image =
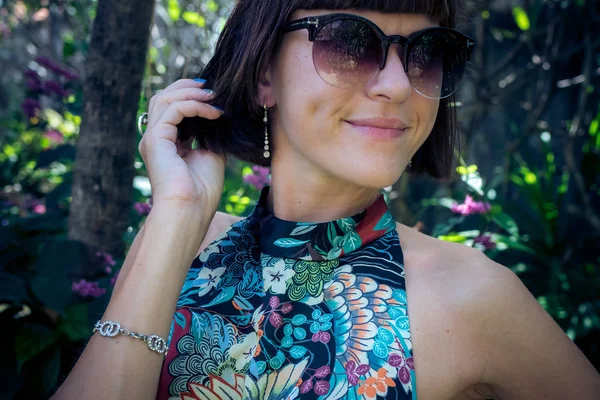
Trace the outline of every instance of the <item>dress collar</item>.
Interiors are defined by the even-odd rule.
[[[389,210],[382,193],[370,206],[353,216],[339,219],[333,221],[316,223],[287,221],[275,217],[266,206],[267,196],[271,186],[265,186],[262,190],[257,204],[248,219],[258,221],[260,228],[259,239],[261,252],[267,255],[275,257],[320,261],[335,259],[359,249],[396,228],[396,223]]]

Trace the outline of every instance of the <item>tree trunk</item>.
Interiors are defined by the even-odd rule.
[[[84,94],[84,109],[80,134],[76,147],[76,158],[73,170],[72,200],[69,219],[69,239],[78,240],[86,244],[92,254],[99,250],[105,251],[119,258],[125,249],[122,236],[130,221],[129,214],[132,207],[134,167],[134,158],[136,149],[137,115],[139,99],[149,41],[149,34],[153,19],[155,2],[151,0],[99,0],[88,56],[85,63]],[[89,266],[83,266],[82,275],[90,274]]]

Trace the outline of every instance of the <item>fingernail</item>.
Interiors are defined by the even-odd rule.
[[[205,79],[197,78],[195,78],[194,81],[202,83],[205,83],[206,81]]]
[[[215,95],[215,92],[213,90],[209,89],[202,89],[209,95]]]
[[[212,105],[212,107],[222,112],[223,114],[224,112],[224,110],[219,107],[218,107],[214,105]]]

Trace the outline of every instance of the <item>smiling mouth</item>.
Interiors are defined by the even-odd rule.
[[[374,126],[364,125],[356,125],[348,121],[344,121],[356,132],[361,135],[371,137],[377,139],[396,139],[403,136],[409,128],[399,129],[383,128],[379,128]]]

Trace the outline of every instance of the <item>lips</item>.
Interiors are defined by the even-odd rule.
[[[394,121],[373,121],[366,123],[364,119],[360,121],[346,121],[351,127],[355,131],[361,135],[377,139],[395,139],[404,135],[408,128],[406,126],[403,122],[398,120]]]
[[[348,120],[348,122],[355,126],[362,126],[378,128],[383,129],[389,129],[402,130],[407,128],[407,124],[401,120],[396,118],[390,118],[379,117],[375,118],[370,118],[362,119]]]

